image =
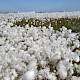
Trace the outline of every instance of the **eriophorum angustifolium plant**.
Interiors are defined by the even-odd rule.
[[[32,22],[33,18],[36,18],[40,20],[44,20],[44,17],[48,17],[46,18],[48,19],[52,17],[57,18],[61,17],[60,18],[64,16],[65,18],[65,15],[70,18],[71,17],[78,17],[80,16],[79,12],[66,13],[68,12],[64,13],[25,13],[14,13],[0,14],[0,80],[80,80],[80,34],[79,32],[74,33],[71,29],[67,29],[66,27],[62,26],[63,27],[59,29],[59,31],[56,30],[55,32],[54,27],[48,26],[35,26],[27,24],[28,25],[22,24],[20,23],[17,27],[17,25],[12,24],[17,22],[15,21],[20,21],[23,23],[28,21],[25,20],[30,19]],[[57,15],[57,16],[54,15],[58,14]],[[22,26],[19,25],[21,24]],[[72,14],[73,13],[75,14]],[[67,15],[68,13],[68,16]]]

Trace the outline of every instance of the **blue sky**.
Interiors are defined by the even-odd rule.
[[[0,12],[9,12],[24,11],[79,11],[80,9],[80,0],[0,0]]]

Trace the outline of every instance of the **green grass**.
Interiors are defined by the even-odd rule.
[[[48,18],[49,19],[45,18],[44,20],[40,20],[35,18],[31,18],[27,20],[25,19],[27,18],[23,18],[21,21],[17,21],[14,23],[14,27],[16,24],[18,26],[25,27],[26,24],[29,24],[30,28],[32,24],[33,26],[37,27],[42,26],[40,27],[46,26],[48,29],[49,26],[53,27],[54,30],[60,30],[61,27],[64,26],[69,29],[72,29],[73,32],[80,32],[80,18],[58,18],[60,19]]]

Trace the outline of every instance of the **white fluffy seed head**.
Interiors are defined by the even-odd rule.
[[[26,72],[23,77],[23,80],[34,80],[35,78],[35,71],[34,70],[30,70]]]

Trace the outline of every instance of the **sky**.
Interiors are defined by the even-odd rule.
[[[18,12],[16,11],[25,12],[29,11],[27,12],[32,11],[41,12],[45,11],[48,12],[53,11],[51,12],[56,11],[80,11],[80,0],[0,0],[0,12]]]

